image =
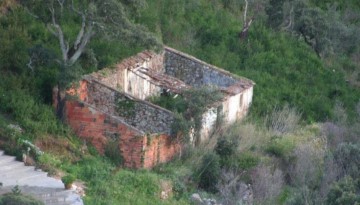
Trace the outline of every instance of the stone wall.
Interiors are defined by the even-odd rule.
[[[92,105],[98,109],[104,112],[118,117],[130,125],[144,132],[149,133],[160,133],[171,134],[171,125],[174,119],[173,113],[158,106],[152,104],[145,101],[139,100],[131,96],[121,92],[119,92],[101,83],[96,81],[92,81],[91,83],[87,83],[87,96],[82,99],[80,99]]]
[[[157,85],[151,82],[149,76],[142,74],[142,69],[148,69],[154,72],[163,72],[164,53],[157,54],[153,52],[144,51],[136,55],[126,59],[121,62],[117,64],[112,68],[105,68],[98,72],[89,75],[94,78],[98,81],[112,88],[126,93],[135,97],[143,100],[150,96],[159,94],[161,92],[161,88]]]
[[[197,87],[208,85],[214,85],[220,88],[225,88],[230,86],[234,84],[239,79],[235,79],[231,74],[226,71],[222,70],[193,57],[170,48],[165,48],[165,58],[164,62],[165,66],[165,73],[169,75],[177,78],[192,86]]]
[[[87,103],[76,101],[66,101],[66,112],[67,122],[79,137],[93,144],[98,151],[103,154],[107,142],[111,139],[113,141],[115,137],[119,143],[118,145],[120,150],[119,157],[122,157],[124,161],[124,166],[130,168],[151,168],[157,164],[166,162],[172,159],[178,152],[180,148],[180,144],[172,140],[170,136],[164,134],[160,135],[147,136],[141,131],[133,127],[121,120],[115,117],[98,110]]]
[[[198,143],[200,143],[206,141],[211,135],[216,127],[216,125],[218,118],[222,116],[222,111],[220,108],[216,107],[213,107],[209,109],[202,115],[202,126],[199,133],[200,133],[199,139],[197,139]]]

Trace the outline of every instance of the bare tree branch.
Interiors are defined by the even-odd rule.
[[[286,30],[290,29],[293,24],[292,19],[293,21],[293,15],[294,7],[292,6],[290,10],[289,17],[289,21],[288,25],[283,28]]]
[[[34,69],[34,68],[32,64],[33,62],[32,63],[33,56],[31,56],[28,63],[26,64],[29,69],[30,67],[30,69],[33,73]]]
[[[91,38],[94,33],[93,32],[93,26],[91,21],[88,25],[85,33],[81,39],[81,41],[79,45],[74,54],[70,57],[69,64],[71,65],[75,63],[76,61],[81,55],[85,49],[86,45],[89,43]]]
[[[63,5],[65,1],[66,0],[57,0],[58,4],[59,2],[61,13],[63,10]]]
[[[24,7],[25,10],[28,14],[36,19],[40,18],[38,17],[40,16],[38,16],[33,13],[26,7]]]
[[[58,37],[58,33],[56,32],[52,26],[52,24],[48,24],[47,27],[48,31],[54,35],[54,36]]]
[[[245,39],[247,36],[248,31],[250,26],[251,26],[252,23],[254,18],[252,17],[249,21],[247,20],[248,4],[248,0],[245,0],[245,5],[244,14],[243,19],[244,17],[244,23],[243,28],[241,32],[239,34],[240,39]]]
[[[52,20],[52,26],[57,30],[55,31],[54,32],[57,37],[58,37],[61,50],[63,58],[64,63],[66,63],[68,61],[68,57],[67,54],[69,50],[68,42],[67,44],[64,39],[64,35],[62,30],[60,26],[56,23],[55,11],[52,3],[50,8],[49,6],[49,11],[51,12]],[[51,30],[50,31],[51,33]]]
[[[82,39],[84,35],[86,24],[86,19],[85,15],[82,14],[81,16],[82,18],[82,23],[81,28],[74,43],[74,48],[77,49],[78,49],[79,44],[80,44]]]
[[[246,24],[247,20],[247,16],[248,4],[248,0],[245,0],[245,4],[244,17],[244,24]]]

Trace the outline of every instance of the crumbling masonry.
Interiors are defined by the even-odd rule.
[[[198,141],[202,142],[210,136],[215,126],[217,117],[221,115],[225,123],[229,124],[245,116],[252,101],[254,83],[250,80],[233,75],[228,72],[206,63],[193,57],[168,47],[165,47],[164,51],[159,54],[147,51],[142,52],[119,63],[112,68],[106,68],[98,72],[84,76],[77,87],[69,90],[68,94],[78,96],[76,100],[67,100],[65,111],[67,122],[78,136],[90,142],[97,148],[99,152],[103,153],[107,143],[117,143],[125,166],[131,168],[150,168],[158,164],[171,160],[178,152],[182,145],[177,141],[172,139],[171,125],[174,120],[174,114],[170,111],[146,101],[151,96],[159,95],[164,90],[180,94],[182,90],[202,86],[217,86],[226,96],[216,106],[222,106],[222,110],[213,107],[203,114],[202,127]]]

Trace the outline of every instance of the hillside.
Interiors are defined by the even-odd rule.
[[[85,204],[189,204],[192,193],[200,193],[201,197],[216,199],[223,204],[234,204],[248,201],[246,191],[251,189],[253,204],[360,204],[360,35],[360,1],[270,0],[198,0],[155,0],[151,1],[107,0],[105,5],[96,1],[50,1],[45,4],[38,0],[24,1],[3,0],[0,5],[0,148],[20,159],[24,153],[32,157],[37,166],[55,175],[71,174],[86,184]],[[88,143],[81,141],[58,117],[51,104],[54,85],[64,89],[81,75],[109,67],[120,61],[145,49],[159,51],[163,45],[167,45],[256,82],[254,97],[249,116],[243,121],[226,128],[220,128],[208,143],[196,148],[188,146],[179,158],[170,163],[158,166],[151,170],[129,170],[121,167],[121,160],[113,156],[111,150],[103,157]],[[26,139],[45,153],[39,154],[28,146]],[[166,199],[161,199],[161,192],[170,188],[172,192]]]

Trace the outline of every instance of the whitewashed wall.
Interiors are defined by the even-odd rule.
[[[240,120],[245,117],[248,111],[252,101],[253,91],[253,87],[251,87],[238,94],[231,96],[227,97],[222,103],[222,113],[217,113],[218,108],[212,108],[203,114],[202,124],[202,128],[200,131],[200,139],[198,139],[200,143],[206,141],[211,135],[216,127],[216,123],[218,115],[222,115],[223,119],[223,123],[226,125],[233,123],[238,120]]]
[[[138,67],[138,68],[130,70],[125,70],[124,73],[123,80],[124,80],[122,84],[123,86],[124,92],[131,95],[143,100],[150,96],[156,95],[160,93],[161,92],[161,88],[159,86],[155,85],[150,82],[149,76],[145,75],[139,71],[141,70],[141,69],[146,67]]]

